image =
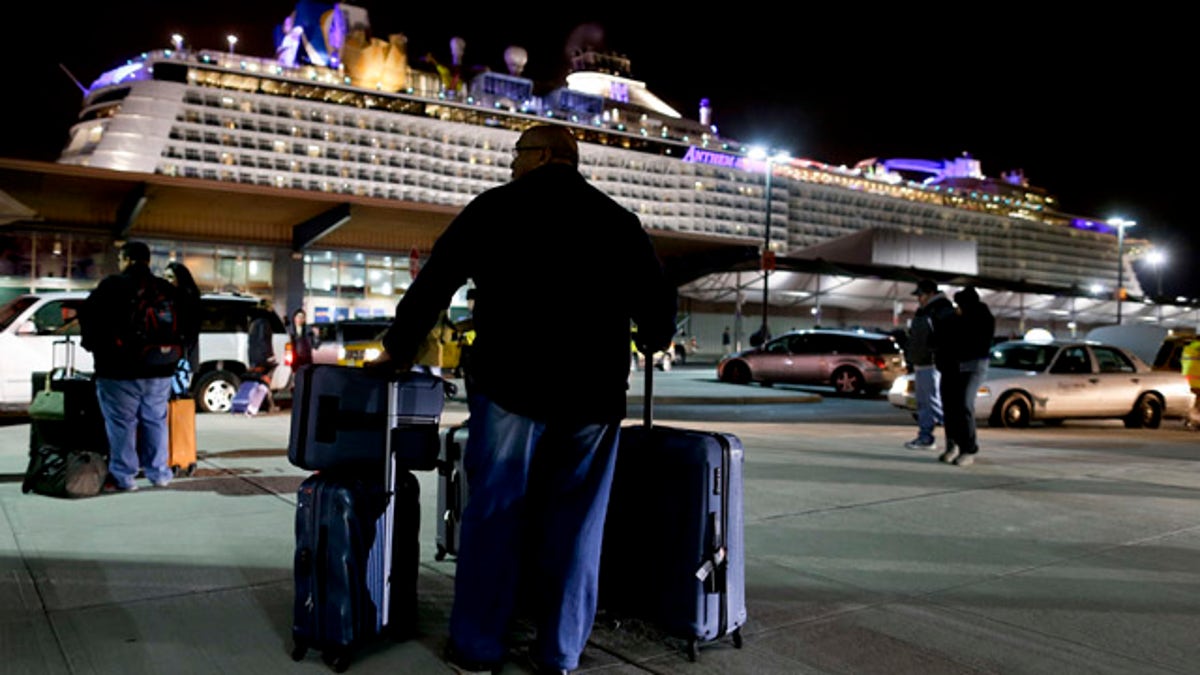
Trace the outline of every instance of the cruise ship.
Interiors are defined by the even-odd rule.
[[[1112,321],[1119,276],[1125,290],[1127,319],[1187,320],[1186,308],[1168,318],[1149,310],[1130,264],[1143,243],[1126,239],[1119,251],[1118,228],[1101,219],[1065,214],[1048,191],[1031,186],[1019,170],[991,179],[969,155],[945,160],[869,159],[849,168],[779,154],[769,155],[720,133],[707,100],[699,100],[694,118],[675,109],[635,78],[628,57],[586,48],[575,53],[566,80],[550,87],[524,76],[527,52],[515,44],[503,52],[504,71],[467,67],[462,39],[451,38],[449,59],[414,58],[402,33],[374,38],[365,9],[347,4],[323,5],[303,0],[279,28],[276,55],[254,56],[188,46],[181,35],[168,47],[148,51],[101,75],[86,91],[82,111],[59,160],[61,164],[457,208],[483,191],[509,180],[510,151],[520,131],[537,122],[568,125],[581,142],[581,173],[639,217],[650,232],[770,250],[694,276],[680,287],[692,333],[716,345],[723,327],[757,311],[748,306],[767,296],[782,329],[812,325],[901,326],[912,309],[911,282],[917,274],[936,273],[949,284],[978,283],[1007,331],[1025,330],[1031,321],[1072,332]],[[332,304],[341,315],[388,312],[404,286],[402,251],[364,251],[385,262],[394,282],[377,286],[364,277],[344,299],[337,295],[338,282],[321,281],[330,260],[350,252],[305,250],[305,281],[311,315],[326,316]]]

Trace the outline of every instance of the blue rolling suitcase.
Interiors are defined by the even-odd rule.
[[[375,471],[363,467],[332,469],[317,472],[305,480],[299,489],[295,525],[296,547],[294,557],[293,660],[300,661],[310,648],[321,651],[323,660],[337,672],[346,670],[353,651],[364,643],[385,633],[398,638],[413,634],[416,624],[420,513],[418,480],[410,471],[397,471],[391,434],[383,434],[385,449]],[[393,426],[398,423],[393,415],[381,423]]]
[[[257,415],[269,392],[269,387],[261,381],[250,379],[246,379],[241,382],[231,402],[230,412],[234,414],[242,414],[250,416]]]
[[[623,427],[607,517],[601,567],[599,608],[611,616],[642,619],[668,634],[686,640],[689,659],[696,660],[699,644],[730,635],[735,647],[742,647],[741,628],[746,621],[742,473],[744,455],[741,441],[732,434],[652,425],[652,369],[646,369],[645,424]]]

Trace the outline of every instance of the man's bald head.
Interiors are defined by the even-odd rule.
[[[515,146],[515,155],[512,166],[515,179],[533,169],[545,164],[556,163],[568,164],[574,168],[578,168],[579,156],[578,145],[573,133],[563,126],[539,124],[526,129],[519,138]]]

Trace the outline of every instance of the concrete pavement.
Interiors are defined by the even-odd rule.
[[[1200,656],[1200,438],[1173,425],[1153,432],[1107,423],[1024,430],[981,430],[981,460],[966,470],[937,463],[934,452],[903,449],[914,430],[909,424],[751,423],[737,421],[736,408],[767,399],[821,405],[820,397],[789,390],[719,384],[706,366],[657,374],[657,420],[671,424],[669,400],[712,403],[708,420],[678,423],[736,433],[746,446],[745,495],[748,621],[742,650],[726,639],[701,648],[697,663],[688,662],[679,642],[660,638],[650,627],[599,621],[579,672],[632,673],[1195,673]],[[163,488],[75,501],[20,494],[29,425],[0,426],[0,673],[329,673],[314,652],[297,664],[290,659],[294,491],[306,474],[286,461],[289,416],[275,413],[255,418],[202,414],[197,421],[201,453],[197,475]],[[422,494],[419,636],[409,641],[376,644],[357,654],[349,673],[450,673],[441,660],[455,563],[435,560],[435,474],[419,472]],[[443,422],[452,425],[465,417],[464,407],[451,403]],[[525,672],[521,665],[508,664],[505,673]]]

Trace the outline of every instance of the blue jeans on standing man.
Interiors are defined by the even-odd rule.
[[[100,408],[104,418],[110,448],[109,471],[120,489],[132,488],[139,468],[143,469],[147,479],[156,484],[169,482],[172,477],[169,461],[167,418],[171,381],[169,377],[123,380],[97,377],[96,386]]]
[[[619,421],[607,424],[545,423],[506,411],[481,394],[469,395],[468,437],[463,459],[470,497],[463,512],[450,625],[451,644],[456,653],[475,662],[500,663],[507,652],[504,642],[519,595],[538,632],[530,655],[539,666],[575,670],[591,631],[596,608],[601,545],[620,429]]]
[[[943,423],[942,401],[939,390],[940,382],[940,373],[932,364],[923,366],[915,366],[914,373],[916,406],[917,404],[918,442],[925,444],[931,444],[935,443],[934,430],[936,426]]]

